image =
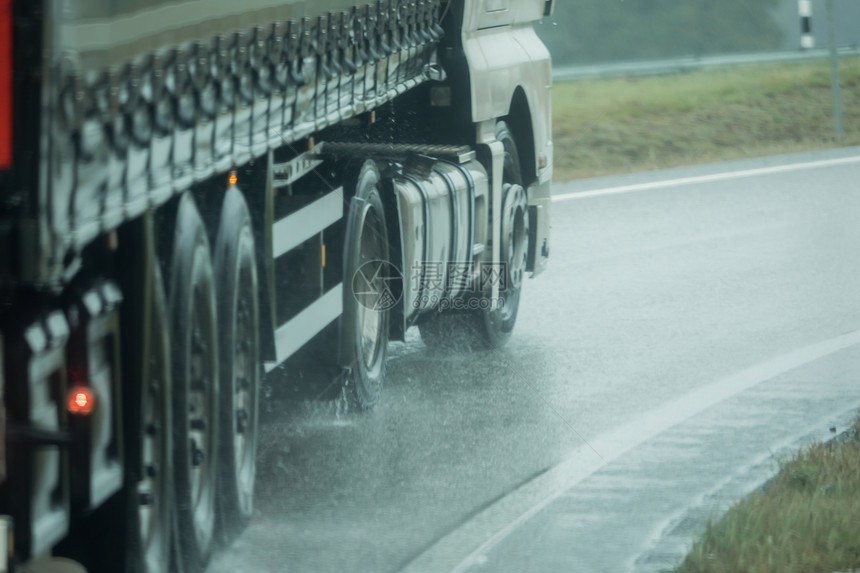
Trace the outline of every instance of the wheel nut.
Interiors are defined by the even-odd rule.
[[[249,416],[246,410],[243,409],[236,412],[236,427],[237,433],[243,434],[246,430]]]
[[[191,340],[192,347],[193,352],[201,352],[205,349],[205,345],[201,334],[199,329],[195,329],[192,333],[192,342]]]
[[[205,457],[205,453],[200,449],[194,448],[192,455],[192,467],[198,467],[202,464]]]

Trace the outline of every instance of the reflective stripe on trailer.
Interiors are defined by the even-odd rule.
[[[276,362],[266,362],[265,367],[266,373],[270,372],[290,357],[324,328],[340,316],[343,311],[343,284],[341,283],[322,296],[295,317],[278,328],[275,335],[275,341],[277,357]]]

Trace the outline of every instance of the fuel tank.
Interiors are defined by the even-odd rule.
[[[436,308],[446,300],[454,299],[471,290],[475,269],[475,255],[482,252],[486,239],[485,225],[478,222],[486,221],[486,198],[488,190],[488,177],[484,168],[475,158],[474,152],[470,151],[439,158],[417,154],[408,158],[404,164],[395,169],[391,182],[397,207],[402,262],[404,318],[408,322],[422,313]]]

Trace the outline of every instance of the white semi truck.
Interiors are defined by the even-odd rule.
[[[550,56],[531,25],[553,11],[551,0],[0,0],[0,489],[0,572],[56,555],[69,556],[93,572],[203,571],[214,546],[229,542],[251,518],[260,410],[269,396],[310,388],[334,391],[358,410],[375,406],[385,379],[386,346],[416,324],[428,346],[457,340],[494,347],[504,344],[513,330],[524,279],[544,271],[549,253],[550,184],[552,176]]]

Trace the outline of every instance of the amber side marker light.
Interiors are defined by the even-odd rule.
[[[95,396],[89,388],[80,386],[76,386],[69,389],[67,396],[67,410],[74,415],[81,415],[85,416],[91,414],[95,405]]]
[[[233,171],[229,174],[228,181],[229,185],[231,186],[235,186],[238,181],[238,177],[235,171]]]

